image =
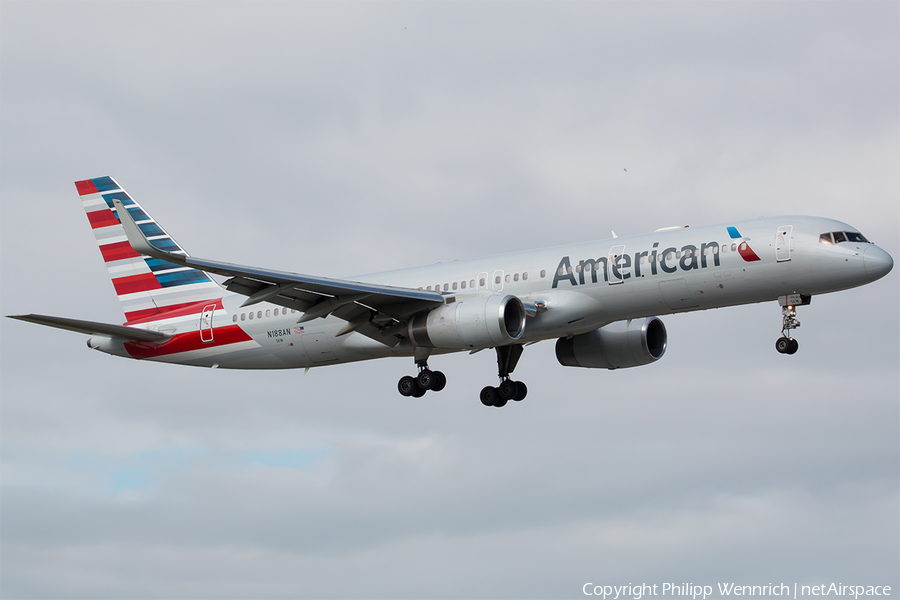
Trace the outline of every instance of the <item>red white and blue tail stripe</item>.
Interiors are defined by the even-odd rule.
[[[134,251],[130,245],[115,210],[113,198],[119,199],[132,216],[140,229],[157,248],[179,254],[188,255],[155,220],[109,176],[75,182],[76,186],[127,321],[132,322],[160,318],[176,311],[191,310],[195,304],[214,302],[222,298],[222,288],[204,272],[157,259],[143,256]]]

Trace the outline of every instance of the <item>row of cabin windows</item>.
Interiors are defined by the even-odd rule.
[[[430,285],[424,288],[425,290],[445,291],[455,291],[459,289],[464,290],[468,288],[473,290],[476,286],[476,279],[466,281],[438,284],[432,287]],[[523,281],[528,281],[528,272],[523,273],[505,274],[505,283],[517,282],[521,279]],[[481,277],[478,281],[478,286],[482,288],[486,287],[486,277]],[[494,280],[495,284],[501,284],[501,275],[495,275]],[[546,270],[540,270],[540,278],[546,278]],[[419,286],[418,290],[424,289]]]
[[[260,310],[255,312],[252,311],[248,313],[234,314],[233,317],[233,322],[244,321],[248,319],[250,320],[266,318],[272,316],[287,315],[288,311],[292,314],[296,313],[297,310],[285,308],[275,308],[274,310],[268,309],[264,311]]]

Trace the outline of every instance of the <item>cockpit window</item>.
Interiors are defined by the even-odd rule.
[[[831,232],[821,234],[819,238],[819,243],[826,244],[832,244],[844,242],[865,243],[871,243],[861,233],[855,232]]]

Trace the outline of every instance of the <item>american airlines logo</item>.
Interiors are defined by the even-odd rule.
[[[569,281],[572,286],[584,285],[588,282],[598,284],[599,278],[598,272],[602,271],[603,282],[621,282],[634,277],[638,278],[646,275],[649,268],[649,275],[657,275],[660,271],[666,274],[673,274],[679,270],[688,271],[707,268],[711,262],[715,266],[720,266],[720,253],[727,250],[727,246],[720,249],[719,243],[712,241],[697,246],[690,243],[679,248],[672,246],[659,251],[659,242],[655,242],[650,250],[629,254],[624,252],[624,246],[611,248],[609,256],[579,260],[574,269],[569,255],[562,257],[553,279],[552,288],[556,288],[561,281]],[[744,240],[736,245],[736,250],[745,262],[750,262],[761,260]],[[734,227],[729,227],[728,231],[733,239],[741,236]]]

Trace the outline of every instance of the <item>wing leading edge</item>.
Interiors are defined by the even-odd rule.
[[[442,295],[438,292],[311,276],[244,266],[175,254],[154,247],[118,199],[113,199],[114,204],[130,245],[136,252],[176,264],[224,276],[229,278],[224,284],[227,290],[249,297],[241,306],[249,306],[263,301],[304,312],[298,323],[334,315],[348,323],[337,335],[342,335],[356,331],[392,347],[405,338],[407,320],[416,313],[442,305],[445,301]]]

